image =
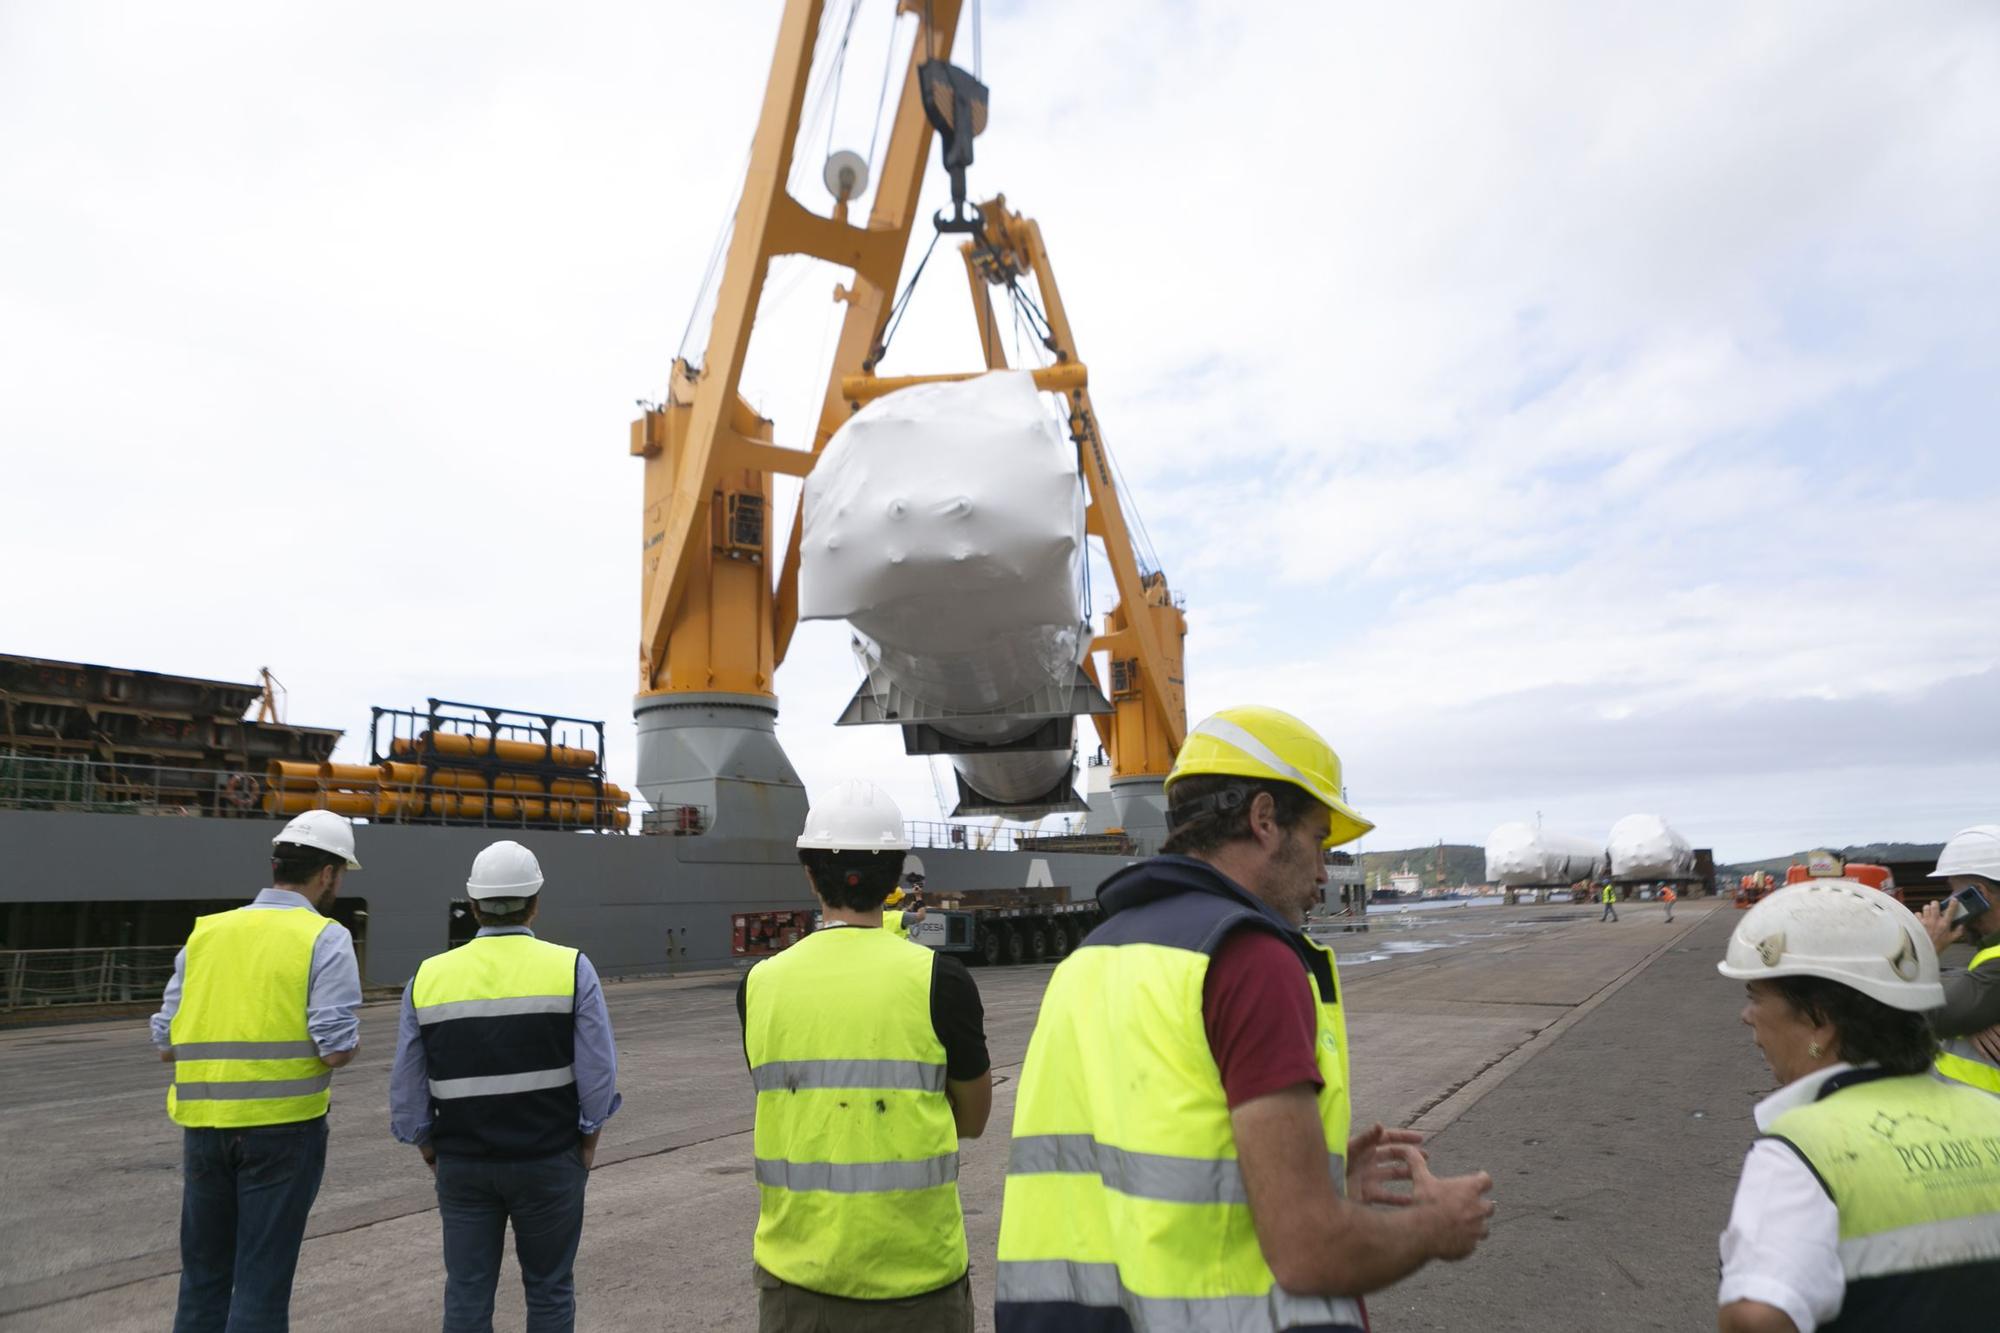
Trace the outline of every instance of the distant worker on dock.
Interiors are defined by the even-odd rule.
[[[1940,956],[1946,946],[1961,939],[1971,941],[1975,951],[1965,971],[1943,976],[1944,1004],[1929,1015],[1932,1030],[1945,1043],[1937,1061],[1937,1072],[1988,1092],[2000,1093],[2000,1013],[2000,825],[1978,825],[1956,834],[1945,846],[1931,878],[1945,879],[1952,891],[1947,904],[1928,903],[1921,918],[1929,938]]]
[[[1661,894],[1665,910],[1665,923],[1671,924],[1673,917],[1673,912],[1678,896],[1675,890],[1671,884],[1662,884],[1661,889]]]
[[[1755,1106],[1759,1137],[1747,1156],[1721,1246],[1720,1333],[1805,1333],[1818,1328],[1984,1333],[1995,1327],[1995,1295],[2000,1292],[2000,1154],[2000,1099],[1932,1075],[1936,1042],[1924,1018],[1942,999],[1936,956],[1916,915],[1884,893],[1849,880],[1823,880],[1780,889],[1750,909],[1734,930],[1719,972],[1747,984],[1743,1020],[1782,1087]]]
[[[887,901],[883,915],[883,927],[902,938],[909,936],[911,926],[925,919],[927,911],[923,898],[925,878],[924,873],[912,871],[905,874],[902,882]]]
[[[1359,1297],[1393,1284],[1431,1260],[1465,1258],[1488,1232],[1490,1176],[1433,1177],[1415,1132],[1375,1126],[1351,1138],[1349,1050],[1334,955],[1301,928],[1327,877],[1324,850],[1360,837],[1373,826],[1344,802],[1338,755],[1303,721],[1268,707],[1227,708],[1191,730],[1167,779],[1167,852],[1113,874],[1098,892],[1106,917],[1051,977],[1021,1073],[998,1245],[996,1326],[1000,1333],[1082,1330],[1363,1330],[1366,1316]]]
[[[754,1165],[761,1206],[753,1246],[760,1333],[972,1333],[968,1250],[958,1185],[959,1142],[983,1133],[993,1101],[981,999],[964,965],[883,930],[883,902],[895,888],[910,841],[896,803],[870,782],[839,782],[813,803],[796,846],[822,913],[822,928],[750,969],[736,997],[755,1094]]]
[[[174,1333],[219,1333],[227,1329],[285,1330],[304,1229],[325,1169],[332,1070],[350,1063],[358,1047],[361,983],[350,931],[329,919],[345,872],[359,869],[351,822],[326,810],[299,814],[273,838],[272,883],[243,908],[198,918],[151,1024],[152,1041],[175,1070],[166,1108],[183,1129],[183,1197],[180,1226],[181,1275]]]
[[[1611,882],[1607,881],[1602,885],[1601,900],[1603,907],[1600,917],[1600,924],[1606,921],[1615,922],[1619,919],[1616,908],[1616,888]]]
[[[574,1265],[584,1218],[587,1179],[604,1124],[618,1108],[616,1051],[599,975],[584,953],[538,939],[533,930],[545,877],[532,851],[517,842],[502,839],[476,856],[465,889],[479,927],[473,939],[424,961],[404,993],[396,1058],[391,1074],[391,1131],[399,1141],[416,1145],[433,1174],[443,1232],[445,1333],[490,1332],[506,1231],[512,1222],[530,1333],[559,1333],[575,1325]]]

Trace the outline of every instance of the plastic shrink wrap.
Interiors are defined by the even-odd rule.
[[[799,598],[801,619],[845,619],[853,630],[874,705],[871,715],[842,720],[926,722],[967,786],[996,805],[1015,806],[1069,796],[1073,761],[1067,729],[1058,748],[1018,748],[1055,734],[1047,724],[1087,705],[1076,685],[1089,638],[1083,601],[1084,500],[1075,454],[1025,372],[995,372],[971,380],[906,388],[867,404],[831,438],[804,485]]]
[[[1658,815],[1634,814],[1621,819],[1612,827],[1608,841],[1612,875],[1620,879],[1677,878],[1688,875],[1693,863],[1693,854],[1689,843]]]
[[[1605,863],[1605,849],[1588,839],[1537,828],[1525,823],[1516,822],[1499,825],[1490,833],[1485,845],[1487,882],[1504,886],[1563,885],[1602,874]]]

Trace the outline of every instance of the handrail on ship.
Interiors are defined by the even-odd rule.
[[[36,755],[0,751],[0,809],[276,820],[291,818],[291,812],[265,810],[263,801],[268,792],[363,795],[338,779],[275,785],[261,772],[91,760]],[[550,806],[580,807],[591,799],[429,784],[395,784],[396,796],[422,798],[421,805],[465,809],[468,798],[477,798],[477,814],[399,816],[393,813],[349,814],[364,822],[587,832],[621,836],[631,831],[584,819],[532,817],[531,808],[548,815]],[[710,813],[703,807],[679,807],[657,812],[634,800],[640,811],[631,826],[649,832],[694,835],[707,830]]]
[[[275,789],[262,772],[109,762],[0,751],[0,809],[276,820],[291,816],[263,809],[263,795]],[[635,816],[627,831],[575,821],[528,818],[526,803],[546,799],[523,793],[485,791],[445,785],[408,784],[395,787],[398,794],[453,800],[469,796],[487,797],[479,816],[452,816],[450,826],[582,831],[609,835],[698,836],[710,830],[711,812],[698,804],[653,808],[636,796],[630,801]],[[946,821],[906,820],[913,850],[939,849],[1008,852],[1057,852],[1129,856],[1153,855],[1159,848],[1123,833],[1070,833]],[[353,815],[362,822],[438,825],[437,818]],[[292,784],[277,791],[344,791],[338,778],[317,784]],[[510,818],[493,812],[497,802],[509,803],[516,813]]]

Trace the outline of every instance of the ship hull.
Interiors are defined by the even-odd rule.
[[[740,912],[813,906],[810,891],[789,840],[600,835],[526,829],[424,827],[376,824],[359,827],[357,854],[364,868],[345,877],[339,916],[354,928],[367,984],[402,985],[423,959],[448,947],[469,866],[479,850],[501,836],[519,841],[535,852],[546,877],[537,932],[586,952],[604,976],[631,976],[726,966],[733,962],[733,917]],[[100,916],[116,906],[248,900],[268,881],[269,842],[278,825],[268,820],[0,810],[0,914],[17,904],[90,904]],[[929,893],[1053,884],[1087,900],[1104,879],[1135,857],[1065,851],[995,851],[919,847]],[[158,944],[127,932],[113,942]]]

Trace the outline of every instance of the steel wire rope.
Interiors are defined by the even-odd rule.
[[[1139,540],[1139,553],[1144,556],[1150,567],[1147,572],[1156,572],[1162,567],[1132,489],[1123,474],[1116,455],[1102,438],[1093,415],[1085,417],[1086,427],[1109,462],[1122,498],[1122,507],[1130,513],[1133,527]],[[1045,347],[1054,341],[1053,329],[1037,302],[1015,281],[1010,281],[1009,288],[1018,308],[1026,312],[1034,326],[1045,331]]]
[[[883,73],[869,146],[867,161],[872,174],[875,167],[875,157],[891,74],[896,65],[897,33],[901,17],[899,10],[892,6],[888,43],[884,56]]]
[[[874,366],[878,365],[885,356],[906,311],[917,284],[934,252],[943,233],[934,230],[930,244],[893,307],[883,335],[877,343],[864,367],[872,373]]]
[[[844,62],[857,18],[861,0],[852,0],[840,43],[834,57],[832,73],[832,100],[831,113],[827,116],[826,157],[831,159],[833,136],[838,118],[839,100],[844,71]]]

